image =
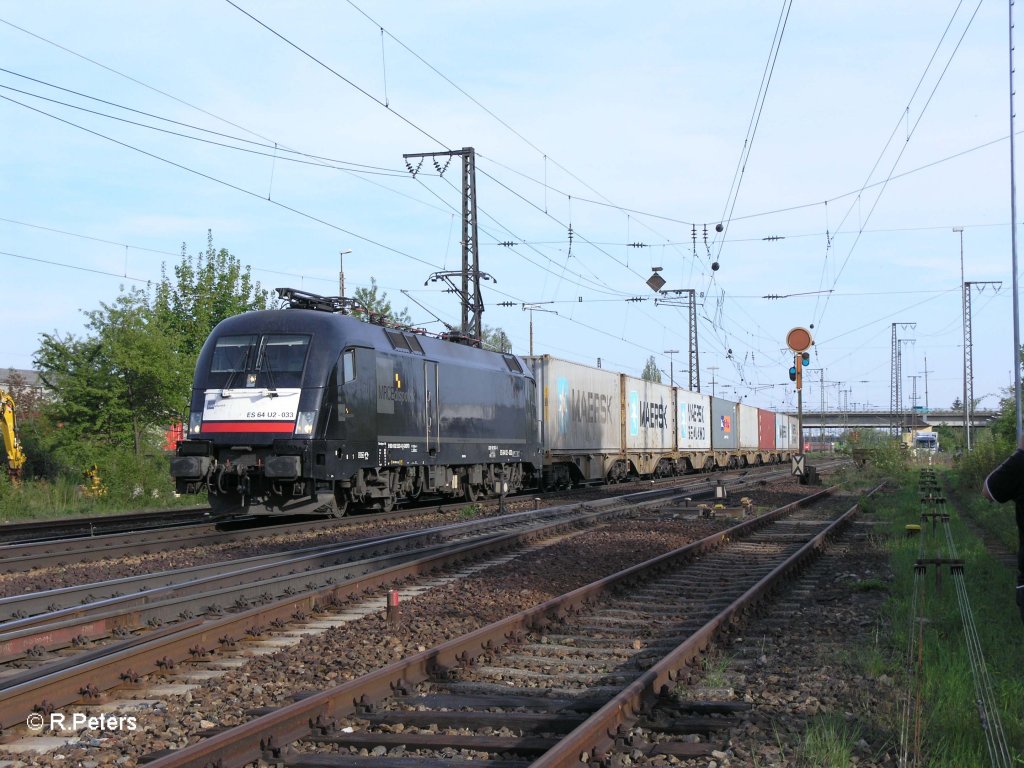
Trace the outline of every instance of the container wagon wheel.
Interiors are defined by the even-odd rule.
[[[348,511],[349,501],[347,497],[340,498],[335,494],[333,502],[329,503],[329,515],[333,518],[342,518],[346,516]]]
[[[473,485],[469,483],[465,483],[465,499],[470,503],[475,503],[480,496],[479,490]]]
[[[380,511],[386,513],[390,512],[394,509],[395,503],[395,498],[392,494],[382,498],[379,503]]]

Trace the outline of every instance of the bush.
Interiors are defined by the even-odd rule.
[[[971,452],[960,456],[957,466],[957,484],[960,491],[965,494],[977,493],[989,473],[1008,456],[1014,451],[1014,445],[1012,441],[988,431],[980,431],[972,444]]]

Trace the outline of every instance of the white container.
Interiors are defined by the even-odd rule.
[[[738,404],[739,420],[739,450],[755,452],[759,450],[759,435],[758,412],[757,408],[740,403]]]
[[[545,355],[526,358],[534,373],[538,388],[538,405],[541,424],[541,441],[546,451],[563,451],[605,453],[622,450],[622,423],[620,373],[562,360]]]
[[[674,450],[674,439],[672,389],[668,386],[624,375],[621,380],[625,407],[625,434],[627,451],[637,451],[668,452]]]
[[[677,446],[680,451],[709,451],[711,447],[711,408],[709,396],[676,388],[676,416]]]

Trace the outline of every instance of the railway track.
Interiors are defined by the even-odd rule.
[[[100,534],[100,528],[91,528],[107,518],[86,518],[91,532],[82,536],[80,528],[71,528],[69,537],[32,535],[39,540],[0,544],[0,570],[8,572],[24,572],[36,569],[174,550],[186,546],[207,546],[247,541],[254,536],[286,536],[298,533],[358,526],[370,521],[377,522],[413,520],[430,511],[448,512],[465,509],[466,503],[425,506],[369,515],[353,516],[339,519],[276,517],[250,518],[215,523],[206,515],[188,514],[192,522],[165,519],[160,526],[156,518],[179,512],[126,516],[141,522],[138,528],[132,528],[129,521],[111,524],[128,530]],[[586,490],[588,496],[604,496],[624,491],[636,492],[638,488],[686,488],[695,496],[710,494],[719,482],[732,489],[759,479],[769,479],[789,474],[786,468],[769,466],[707,475],[696,475]],[[572,494],[563,491],[537,496],[547,501],[573,498]],[[508,505],[529,504],[533,496],[528,495],[505,499]],[[498,499],[476,503],[482,509],[492,511],[499,507]],[[39,532],[52,530],[49,521],[43,521]],[[28,535],[29,527],[19,523],[24,535]],[[62,524],[74,521],[55,521]]]
[[[690,707],[676,682],[712,639],[810,559],[856,511],[829,504],[832,488],[591,584],[352,681],[269,712],[149,763],[154,768],[218,765],[228,768],[261,759],[287,766],[365,766],[361,749],[383,758],[374,765],[435,766],[438,762],[492,766],[574,766],[608,758],[620,729],[639,719],[654,701],[677,701],[681,712]],[[648,754],[687,756],[693,748],[667,738],[649,746]],[[671,738],[673,727],[665,726],[663,735]]]
[[[0,729],[19,723],[34,709],[50,710],[78,700],[86,690],[88,698],[154,670],[168,670],[187,660],[200,660],[237,645],[244,637],[258,637],[269,630],[320,612],[323,607],[341,603],[370,589],[523,546],[539,538],[603,522],[678,498],[683,491],[662,489],[581,505],[557,507],[477,520],[291,555],[290,560],[268,555],[266,563],[219,564],[206,579],[196,578],[196,569],[135,580],[141,585],[151,578],[172,583],[131,593],[125,580],[66,591],[63,597],[73,600],[84,588],[99,592],[113,587],[124,594],[73,607],[53,610],[0,624],[0,661],[24,660],[32,669],[8,672],[0,681]],[[110,644],[71,658],[53,658],[53,651],[84,646],[100,640]],[[6,600],[7,605],[37,606],[56,597],[45,593]],[[170,622],[176,625],[147,633]]]
[[[428,761],[417,753],[421,747],[435,757],[445,750],[473,750],[514,757],[513,762],[528,761],[557,749],[565,724],[583,726],[617,686],[627,683],[624,677],[655,664],[656,657],[685,634],[698,650],[708,643],[707,626],[727,624],[740,608],[724,606],[724,598],[712,603],[690,596],[676,606],[671,598],[680,594],[723,593],[722,572],[743,572],[745,579],[770,568],[768,562],[759,567],[751,566],[761,550],[792,550],[809,537],[811,528],[821,528],[818,511],[805,521],[774,522],[775,518],[795,512],[778,511],[745,522],[670,557],[646,564],[645,568],[668,568],[697,557],[690,571],[675,577],[667,574],[662,584],[645,587],[648,592],[611,598],[612,602],[588,619],[589,624],[573,625],[565,618],[594,601],[602,601],[614,583],[632,582],[641,579],[640,565],[614,580],[575,592],[557,604],[553,601],[514,619],[519,625],[487,628],[462,641],[452,641],[413,658],[396,679],[394,670],[382,671],[389,694],[395,684],[404,693],[382,707],[357,709],[347,714],[330,705],[331,723],[312,718],[304,724],[307,736],[310,723],[316,723],[317,745],[298,748],[318,750],[357,749],[358,738],[381,741],[376,747],[390,743],[379,734],[381,730],[408,735],[424,727],[428,732],[420,738],[407,740],[405,748],[418,765]],[[447,737],[446,745],[438,743],[445,721],[459,718],[441,715],[433,726],[433,742],[429,725],[417,725],[417,715],[404,722],[399,713],[412,707],[421,710],[459,700],[463,701],[462,720],[478,723],[475,740]],[[530,692],[545,691],[534,725],[543,736],[529,736],[525,714],[509,716],[512,696],[517,712],[531,710]],[[517,647],[511,654],[499,656],[493,651],[509,634],[531,641]],[[350,764],[338,756],[318,755],[314,758],[296,758],[296,765]],[[457,674],[450,652],[466,660],[477,656],[477,667],[463,667]],[[731,541],[770,524],[771,529],[741,543]],[[146,669],[160,670],[158,651],[152,648],[151,668],[135,666],[144,674]],[[274,752],[273,744],[286,744],[283,735],[263,744],[267,755]],[[266,605],[258,621],[269,627],[272,608]],[[76,692],[72,684],[65,699],[78,700],[84,685]],[[502,706],[500,717],[476,710]],[[735,585],[729,588],[749,594],[755,587]],[[337,695],[351,702],[351,686]],[[547,635],[532,636],[542,625],[548,625]],[[498,690],[505,703],[493,703]],[[264,734],[270,722],[259,718]],[[555,720],[564,726],[546,731]],[[585,645],[587,637],[597,637],[600,641]],[[528,749],[523,745],[528,738],[536,739]],[[355,727],[361,737],[344,732]],[[125,666],[125,658],[119,658],[114,666]],[[63,706],[47,698],[50,708]],[[717,564],[712,558],[721,556],[728,558]],[[237,752],[230,748],[231,761],[236,760]],[[705,706],[705,711],[719,712],[713,706]],[[376,694],[365,701],[376,701],[381,697]],[[314,762],[328,758],[342,762]],[[520,744],[511,749],[509,738]],[[356,728],[369,724],[370,732]],[[183,657],[196,659],[195,651]],[[698,715],[687,715],[691,724]],[[563,675],[560,685],[551,683]],[[294,614],[285,621],[297,622]],[[220,644],[218,654],[227,649]],[[489,742],[493,749],[482,749]],[[315,694],[311,700],[327,694]],[[637,610],[647,611],[637,617]],[[446,689],[441,684],[455,684]]]

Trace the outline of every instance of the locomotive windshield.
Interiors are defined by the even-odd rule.
[[[211,363],[208,385],[213,388],[254,387],[273,389],[279,387],[300,387],[309,340],[309,335],[277,334],[223,336],[216,341]]]

